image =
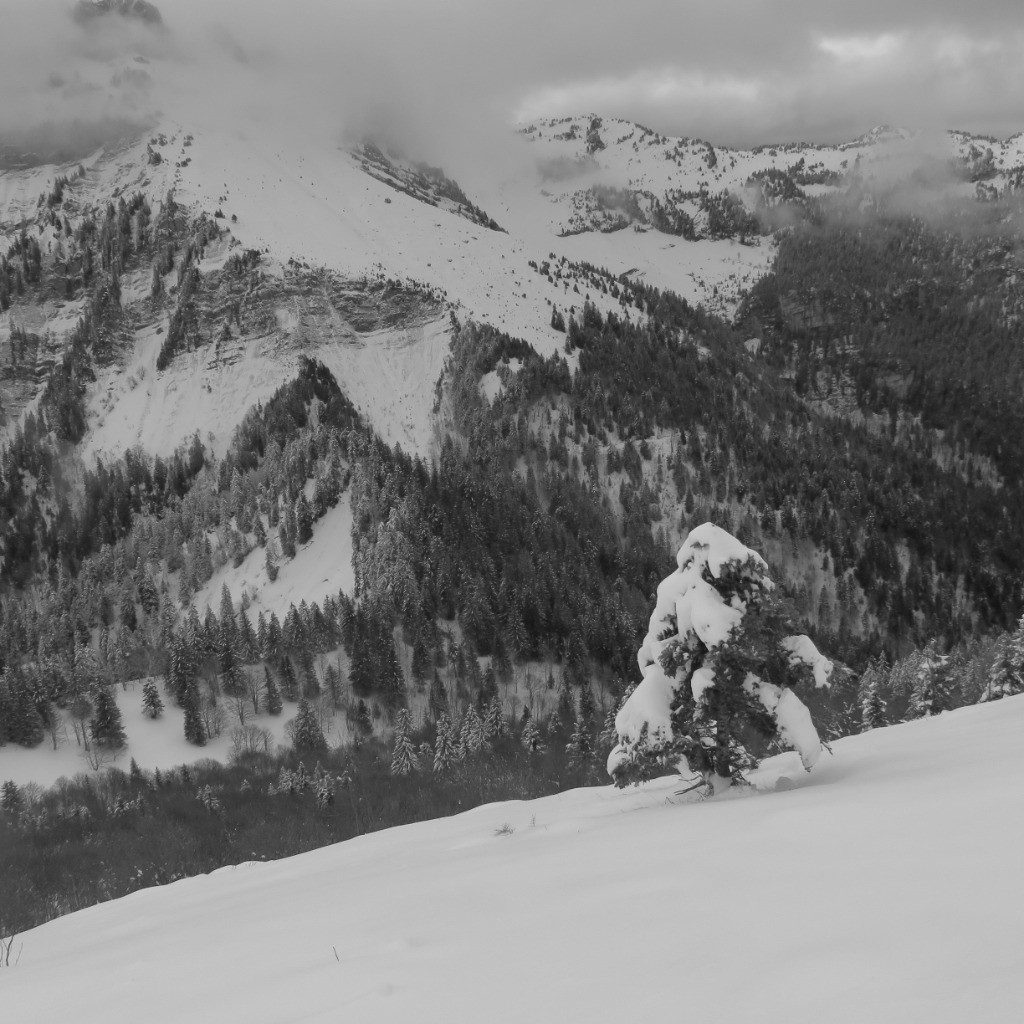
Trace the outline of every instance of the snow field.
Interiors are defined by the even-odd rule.
[[[4,1006],[13,1021],[72,1018],[88,1024],[116,1018],[162,1024],[201,1019],[268,1024],[338,1021],[607,1021],[691,1018],[792,1024],[902,1022],[1001,1024],[1016,1019],[1024,997],[1022,910],[1024,891],[1013,851],[1024,839],[1024,775],[1017,742],[1024,723],[1024,698],[1013,698],[839,741],[809,776],[792,753],[769,760],[755,776],[761,792],[698,803],[674,795],[680,781],[666,778],[637,789],[586,788],[534,801],[492,804],[455,817],[392,829],[278,862],[240,865],[91,908],[20,935],[21,963],[4,975]]]

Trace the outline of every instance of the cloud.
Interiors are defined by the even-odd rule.
[[[842,62],[871,62],[883,60],[891,60],[905,46],[905,37],[899,34],[888,32],[873,36],[858,35],[834,37],[823,37],[818,40],[818,49]]]
[[[638,120],[666,133],[699,136],[720,144],[745,145],[794,138],[840,141],[883,121],[919,127],[956,126],[1007,134],[1024,128],[1018,100],[1024,89],[1024,5],[1006,0],[909,0],[897,5],[888,0],[718,0],[636,0],[630,5],[601,0],[320,0],[166,0],[159,4],[169,31],[162,37],[125,24],[111,25],[105,34],[84,34],[69,18],[70,0],[6,0],[0,37],[0,136],[37,121],[135,114],[152,108],[187,117],[260,116],[270,132],[390,130],[440,154],[446,146],[491,146],[510,119],[592,112]],[[134,89],[113,83],[119,58],[138,72]],[[135,53],[150,63],[131,65]]]

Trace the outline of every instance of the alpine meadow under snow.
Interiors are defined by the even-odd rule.
[[[512,125],[495,81],[464,85],[481,46],[466,47],[447,101],[429,95],[452,41],[439,11],[412,54],[391,19],[375,54],[370,14],[326,3],[84,1],[16,4],[0,21],[0,1018],[29,1022],[595,1021],[713,1018],[720,1024],[1008,1023],[1024,1009],[1024,890],[1015,853],[1024,838],[1024,289],[1024,137],[879,126],[844,142],[726,146],[599,113],[566,113],[566,97],[681,84],[617,78],[560,87],[532,81]],[[845,48],[823,35],[816,49],[851,68],[910,47],[899,34]],[[637,16],[649,58],[667,25]],[[941,59],[966,66],[969,50],[939,46]]]

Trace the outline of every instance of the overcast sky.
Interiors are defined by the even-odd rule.
[[[224,94],[260,92],[284,107],[327,119],[387,115],[413,122],[445,121],[462,124],[481,115],[495,122],[592,111],[634,119],[668,134],[697,135],[718,143],[747,145],[782,139],[836,140],[850,137],[882,122],[922,128],[961,127],[1003,135],[1024,129],[1024,4],[1019,0],[705,0],[382,0],[163,0],[158,4],[168,25],[171,51],[210,90],[210,82],[222,82]],[[78,44],[68,16],[71,0],[2,0],[5,10],[0,37],[0,108],[15,95],[29,95],[35,78]]]

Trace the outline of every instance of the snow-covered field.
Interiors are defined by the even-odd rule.
[[[1024,1001],[1024,891],[1017,852],[1024,841],[1024,767],[1019,756],[1024,698],[1017,697],[843,740],[807,776],[794,754],[772,759],[758,772],[759,793],[698,803],[674,795],[680,784],[667,778],[638,790],[586,789],[534,801],[489,805],[456,817],[396,828],[279,862],[246,864],[152,889],[50,923],[16,938],[17,967],[0,972],[4,1020],[145,1021],[150,1024],[208,1021],[278,1024],[325,1022],[602,1021],[712,1019],[720,1022],[998,1024],[1019,1020]]]
[[[112,691],[121,712],[128,743],[113,760],[105,756],[99,764],[90,762],[88,754],[75,740],[71,722],[65,716],[60,745],[54,750],[49,736],[38,746],[31,749],[12,744],[0,747],[0,783],[9,780],[19,785],[51,786],[63,777],[72,778],[81,773],[90,775],[111,766],[126,772],[133,757],[143,770],[166,769],[207,759],[228,763],[233,745],[231,731],[238,721],[229,717],[220,736],[210,738],[204,747],[196,747],[185,740],[183,712],[168,702],[165,692],[160,691],[166,705],[161,718],[153,720],[143,714],[142,680],[135,680]],[[264,714],[246,719],[246,724],[252,724],[270,733],[272,750],[279,744],[291,744],[286,732],[287,722],[294,717],[294,705],[288,705],[279,717]],[[339,715],[335,721],[340,729],[342,720]]]

